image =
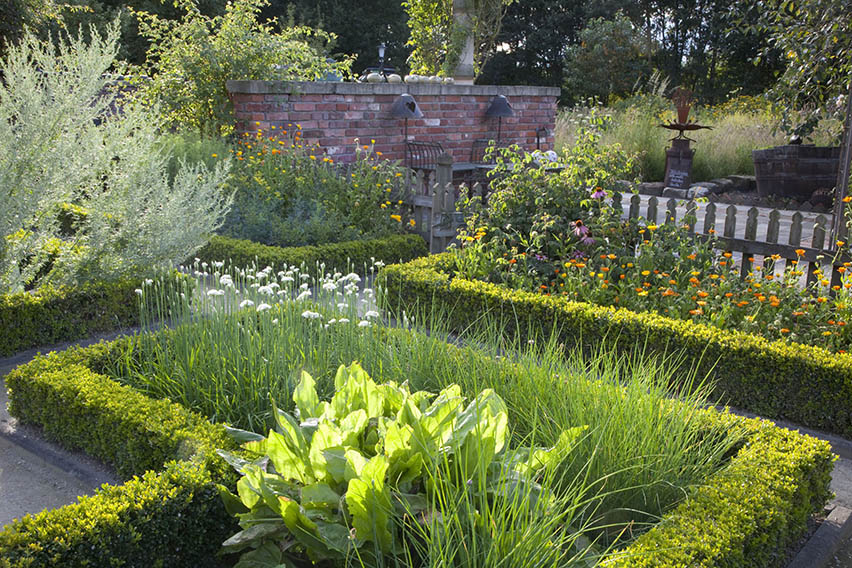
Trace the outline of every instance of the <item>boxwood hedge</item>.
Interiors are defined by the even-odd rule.
[[[374,261],[380,261],[386,264],[407,261],[428,254],[428,249],[423,238],[417,235],[398,235],[379,239],[333,243],[313,246],[293,247],[284,248],[259,244],[251,241],[219,236],[213,237],[207,245],[195,255],[199,260],[209,262],[227,260],[234,266],[245,267],[255,263],[262,267],[267,265],[277,268],[285,264],[299,266],[303,264],[310,266],[322,261],[329,267],[344,269],[350,264],[355,271],[363,270],[363,266],[371,267]]]
[[[387,288],[389,300],[411,310],[416,305],[442,306],[454,326],[461,329],[488,311],[502,318],[509,332],[523,336],[531,327],[557,333],[565,341],[576,341],[592,346],[606,340],[616,348],[628,350],[638,348],[681,354],[680,365],[697,366],[700,374],[711,376],[724,403],[770,418],[782,419],[848,437],[852,436],[852,355],[833,353],[817,347],[770,340],[750,334],[725,330],[650,313],[640,313],[514,290],[500,285],[452,277],[452,255],[442,254],[384,268],[381,274],[382,283]]]
[[[0,295],[0,356],[8,356],[25,349],[88,337],[94,334],[137,325],[139,321],[139,310],[134,291],[141,282],[126,279],[113,282],[88,285],[75,289],[65,287],[57,288],[49,287],[38,291]]]
[[[108,462],[130,481],[119,487],[107,487],[73,505],[27,517],[6,526],[0,534],[0,568],[48,566],[162,566],[216,566],[218,545],[237,530],[213,488],[216,481],[232,486],[237,478],[212,449],[235,447],[222,428],[176,404],[151,399],[125,386],[119,385],[102,373],[106,363],[120,351],[122,340],[41,356],[7,376],[11,412],[24,422],[43,427],[48,436],[67,447],[77,448]],[[707,420],[722,420],[728,428],[745,428],[747,439],[728,465],[691,493],[673,512],[607,564],[613,566],[778,566],[787,546],[801,536],[808,517],[826,504],[833,459],[828,443],[774,427],[771,423],[707,410]]]

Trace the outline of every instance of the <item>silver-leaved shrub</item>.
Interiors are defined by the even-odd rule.
[[[8,292],[50,284],[76,284],[148,271],[155,266],[184,260],[205,243],[208,236],[219,227],[232,199],[221,190],[230,166],[224,161],[211,170],[203,165],[181,165],[172,181],[167,172],[169,149],[158,143],[159,133],[152,112],[124,98],[116,86],[118,30],[115,24],[102,36],[93,30],[88,44],[81,36],[48,43],[27,34],[18,45],[10,47],[3,63],[0,93],[0,291]]]

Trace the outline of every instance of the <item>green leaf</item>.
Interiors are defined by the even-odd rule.
[[[217,489],[221,497],[226,510],[232,516],[248,512],[250,508],[244,505],[240,497],[230,492],[224,485],[216,484]]]
[[[227,539],[222,545],[226,552],[236,552],[268,536],[274,535],[281,532],[285,529],[284,522],[280,523],[269,523],[257,524],[239,532]]]
[[[242,555],[239,561],[233,568],[289,568],[289,564],[283,560],[280,548],[275,543],[267,542],[257,549]]]
[[[299,448],[292,448],[288,438],[274,431],[270,431],[267,441],[267,451],[270,461],[275,468],[276,472],[285,479],[297,481],[303,484],[313,482],[313,475],[309,470],[310,466],[304,455],[298,453]]]
[[[293,395],[293,399],[299,412],[299,416],[300,420],[304,421],[309,418],[313,418],[318,416],[317,411],[319,404],[319,398],[316,391],[314,379],[306,371],[302,371],[301,376],[301,380],[294,390]]]
[[[388,490],[385,485],[384,481],[388,466],[386,458],[382,455],[376,455],[361,468],[361,477],[350,480],[346,496],[346,501],[349,512],[352,516],[352,523],[358,538],[363,541],[371,541],[377,543],[383,552],[390,551],[393,539],[389,529],[390,517],[393,511]]]
[[[340,421],[340,430],[343,434],[342,445],[358,447],[358,438],[367,426],[369,421],[369,418],[366,411],[362,408],[350,413]]]
[[[568,429],[562,432],[556,444],[551,449],[535,449],[530,452],[530,456],[524,467],[519,468],[520,473],[533,474],[543,470],[551,470],[567,457],[577,442],[589,427],[585,425]]]
[[[367,465],[368,461],[359,451],[351,449],[345,452],[346,464],[344,475],[346,482],[350,481],[355,478],[361,477],[363,469]]]
[[[347,460],[345,456],[345,449],[341,447],[336,447],[323,450],[322,454],[325,459],[325,466],[328,476],[333,480],[336,485],[345,482],[345,473],[347,465]]]
[[[340,495],[331,489],[327,484],[321,483],[304,486],[301,490],[301,503],[303,507],[324,507],[337,508],[340,504]]]
[[[224,428],[229,435],[236,441],[241,444],[248,442],[264,440],[263,436],[254,432],[244,430],[224,425]]]
[[[326,421],[320,423],[312,438],[309,454],[309,458],[314,476],[316,480],[325,482],[330,484],[335,483],[341,483],[342,477],[336,479],[332,473],[328,471],[327,458],[325,454],[326,450],[333,448],[339,448],[343,449],[341,432],[330,422]]]
[[[242,477],[237,483],[237,488],[238,494],[244,506],[251,510],[257,503],[261,499],[259,491],[257,488],[252,486],[249,477]]]

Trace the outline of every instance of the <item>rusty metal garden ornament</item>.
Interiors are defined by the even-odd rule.
[[[689,122],[688,117],[692,102],[692,92],[686,89],[679,88],[674,91],[672,98],[677,110],[677,121],[659,125],[660,127],[678,132],[677,136],[671,139],[672,146],[666,149],[666,159],[665,186],[680,189],[689,189],[691,182],[691,170],[694,151],[689,145],[692,140],[683,134],[687,131],[695,131],[701,129],[710,129],[711,127]]]

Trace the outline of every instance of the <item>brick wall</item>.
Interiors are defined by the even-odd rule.
[[[499,119],[486,117],[485,113],[493,97],[499,93],[506,96],[515,112],[515,116],[502,119],[501,140],[519,144],[529,151],[536,148],[536,129],[546,127],[549,133],[540,141],[543,150],[552,149],[558,88],[544,87],[410,84],[368,84],[331,82],[228,81],[227,88],[235,109],[238,132],[286,128],[288,123],[301,125],[303,139],[310,143],[318,143],[327,154],[342,162],[353,160],[357,137],[363,145],[375,139],[375,149],[382,152],[385,158],[403,160],[405,151],[404,120],[391,117],[390,110],[393,102],[400,94],[409,93],[414,97],[423,113],[423,119],[408,119],[408,140],[440,142],[444,148],[452,153],[455,161],[469,161],[473,139],[496,139]]]

